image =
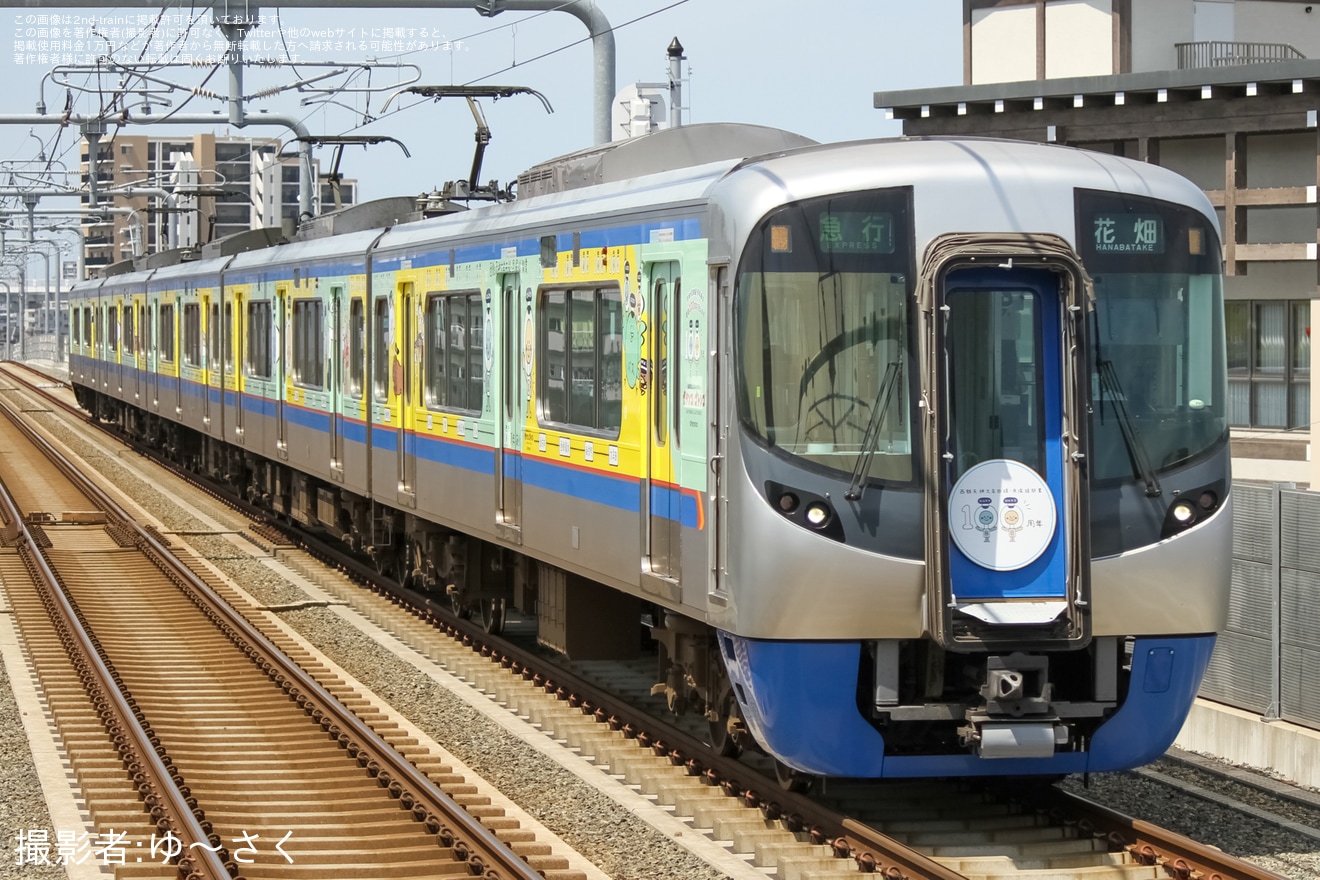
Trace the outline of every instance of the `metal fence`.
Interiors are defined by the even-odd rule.
[[[1300,490],[1283,485],[1237,484],[1233,485],[1234,527],[1231,598],[1227,627],[1220,635],[1201,690],[1201,696],[1262,715],[1320,729],[1320,598],[1320,492]]]
[[[1201,41],[1176,44],[1178,70],[1279,62],[1305,58],[1306,56],[1290,44],[1223,41]]]

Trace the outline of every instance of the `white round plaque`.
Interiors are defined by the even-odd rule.
[[[981,567],[997,571],[1009,571],[1019,569],[1035,561],[1046,549],[1055,532],[1057,522],[1055,502],[1048,486],[1036,471],[1016,460],[998,459],[979,463],[970,469],[956,482],[949,496],[948,522],[954,544],[971,560]]]

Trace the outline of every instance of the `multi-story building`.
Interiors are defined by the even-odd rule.
[[[113,207],[134,209],[135,214],[107,213],[84,225],[86,266],[94,270],[137,253],[151,253],[166,249],[171,240],[170,225],[174,226],[173,242],[179,247],[200,244],[238,232],[264,226],[280,226],[283,218],[298,220],[298,161],[279,155],[279,140],[236,138],[206,134],[170,138],[120,134],[99,144],[97,168],[98,203]],[[167,201],[162,195],[110,196],[107,192],[129,188],[165,190],[173,196],[178,212],[167,211]],[[335,196],[327,180],[318,179],[319,213],[336,208]],[[339,184],[341,205],[355,203],[357,181],[345,180]],[[90,175],[88,143],[82,142],[82,178],[85,189]],[[84,192],[82,203],[88,205],[91,197]]]
[[[269,155],[260,158],[253,171],[253,201],[260,217],[259,226],[279,226],[283,223],[297,223],[299,219],[299,161],[296,157]],[[313,167],[317,175],[317,213],[325,213],[356,203],[357,181],[352,179],[342,179],[339,183],[339,199],[338,204],[329,177],[320,172],[319,160],[313,158]]]
[[[1310,320],[1317,306],[1320,215],[1317,211],[1317,169],[1320,157],[1320,47],[1320,4],[1271,0],[964,0],[964,86],[875,93],[874,104],[902,121],[906,135],[984,135],[1067,144],[1162,164],[1199,183],[1219,213],[1225,261],[1230,413],[1236,478],[1320,484],[1320,459],[1312,465],[1310,400],[1320,394],[1310,367]]]
[[[169,226],[176,223],[176,243],[182,245],[201,243],[252,227],[254,214],[251,196],[253,160],[278,152],[278,140],[221,137],[208,133],[170,138],[120,133],[99,143],[97,170],[98,203],[117,208],[130,207],[136,214],[103,214],[98,221],[85,224],[87,267],[92,268],[108,265],[138,252],[149,253],[165,249],[170,239]],[[173,194],[182,213],[176,215],[166,209],[166,198],[144,194],[131,197],[109,196],[106,192],[129,188],[166,190]],[[90,174],[88,143],[84,139],[81,154],[84,190]],[[89,204],[89,194],[83,193],[83,205]]]

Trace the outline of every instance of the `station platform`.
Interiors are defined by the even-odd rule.
[[[1236,766],[1248,768],[1287,783],[1309,789],[1320,790],[1320,732],[1284,721],[1265,721],[1257,714],[1198,698],[1175,742],[1175,748],[1212,757]]]

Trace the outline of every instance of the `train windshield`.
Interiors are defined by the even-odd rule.
[[[1080,190],[1077,195],[1078,239],[1083,260],[1095,284],[1096,301],[1092,332],[1092,478],[1098,480],[1141,478],[1143,466],[1160,473],[1185,463],[1221,443],[1227,431],[1222,279],[1219,241],[1210,222],[1198,212],[1163,202]]]
[[[852,477],[855,481],[908,482],[913,476],[909,382],[908,303],[911,291],[911,193],[905,189],[828,196],[787,205],[766,217],[751,237],[738,272],[735,299],[739,412],[744,428],[773,451]]]

